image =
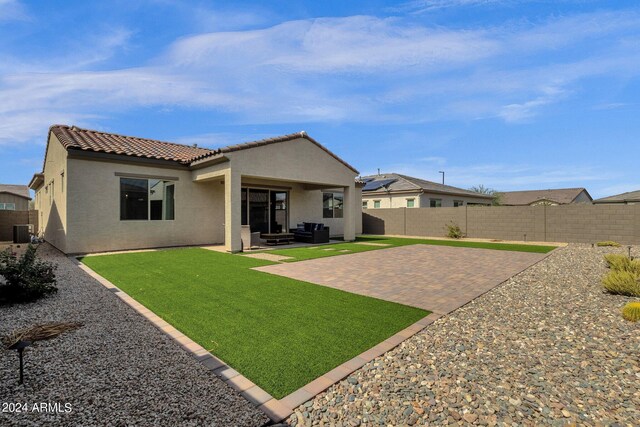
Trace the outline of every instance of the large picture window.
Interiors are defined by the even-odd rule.
[[[124,178],[120,178],[120,198],[121,202],[120,217],[121,220],[172,220],[175,218],[175,204],[174,200],[175,186],[175,182],[156,179]]]
[[[344,198],[343,193],[323,193],[323,218],[343,218],[343,206]]]

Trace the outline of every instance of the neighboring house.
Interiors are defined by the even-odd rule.
[[[524,191],[499,192],[499,204],[505,206],[523,206],[552,205],[559,205],[581,203],[591,203],[593,199],[585,188],[567,188],[563,189],[532,190]]]
[[[360,178],[366,184],[362,190],[362,208],[366,209],[407,207],[408,208],[433,207],[456,207],[468,205],[492,205],[492,196],[480,194],[467,190],[395,173],[377,174]]]
[[[640,203],[640,190],[629,192],[597,199],[592,202],[595,204],[633,204]]]
[[[29,210],[29,202],[31,199],[29,192],[29,187],[25,185],[14,185],[0,184],[0,210],[10,210],[25,211]]]
[[[241,226],[248,225],[253,231],[268,232],[288,231],[301,222],[324,223],[333,235],[352,241],[361,230],[361,183],[356,182],[358,171],[303,132],[216,149],[210,149],[83,129],[74,126],[54,125],[49,131],[43,171],[34,176],[29,186],[36,192],[35,207],[40,213],[39,228],[47,240],[65,253],[83,253],[142,248],[223,243],[229,252],[241,251]]]

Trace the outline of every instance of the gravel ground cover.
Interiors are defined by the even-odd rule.
[[[187,336],[277,399],[283,398],[341,364],[364,352],[428,315],[429,311],[259,271],[253,268],[273,264],[273,262],[195,248],[84,257],[82,262]]]
[[[339,426],[376,425],[584,425],[637,426],[640,418],[640,322],[635,324],[622,319],[620,309],[631,298],[605,294],[599,281],[607,270],[602,255],[611,252],[627,252],[624,248],[593,248],[589,245],[571,245],[558,250],[542,261],[462,308],[439,320],[392,351],[369,363],[355,373],[297,409],[287,422],[295,426],[328,424]],[[640,248],[634,247],[635,256],[640,255]]]
[[[59,291],[53,296],[31,304],[0,308],[0,335],[5,335],[14,329],[51,321],[80,321],[85,326],[49,341],[40,342],[25,351],[25,385],[17,385],[18,359],[14,351],[0,351],[0,405],[7,403],[27,404],[27,413],[0,412],[0,425],[75,425],[90,426],[168,425],[193,426],[210,425],[259,426],[268,422],[268,418],[184,351],[175,343],[88,276],[57,250],[45,245],[37,252],[58,265]],[[52,404],[47,413],[33,412],[33,404],[42,402]],[[65,404],[71,404],[71,412],[66,412]]]

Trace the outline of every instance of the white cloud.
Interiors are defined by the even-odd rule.
[[[367,16],[354,16],[342,18],[324,18],[286,22],[269,28],[242,32],[221,32],[198,35],[180,40],[171,47],[169,61],[181,67],[219,67],[221,64],[248,69],[263,67],[287,73],[309,72],[314,74],[343,72],[368,74],[374,72],[419,67],[431,67],[441,69],[443,64],[468,63],[494,54],[498,44],[491,40],[484,31],[453,31],[437,28],[429,28],[409,25],[396,18],[378,18]]]
[[[505,4],[514,4],[515,0],[413,0],[405,3],[394,9],[398,11],[407,11],[413,13],[423,13],[430,12],[442,9],[459,8],[464,7],[483,6]]]
[[[358,16],[290,21],[262,29],[205,33],[179,39],[154,58],[134,68],[99,70],[105,61],[127,48],[134,33],[124,28],[106,28],[88,40],[92,49],[74,49],[69,58],[56,54],[32,64],[28,58],[8,58],[0,69],[0,116],[6,124],[0,127],[0,145],[34,140],[53,122],[66,121],[84,123],[113,113],[141,107],[210,109],[229,113],[234,122],[271,123],[367,121],[405,123],[468,118],[498,118],[513,123],[530,120],[551,105],[575,95],[579,81],[600,76],[630,78],[640,75],[640,46],[624,41],[640,34],[640,21],[636,12],[603,12],[550,19],[546,22],[514,24],[491,28],[451,29],[411,23],[403,19]],[[594,48],[584,49],[584,44],[596,40]]]
[[[445,169],[446,175],[446,184],[464,188],[469,188],[475,185],[482,185],[502,191],[583,186],[587,183],[595,185],[599,182],[604,182],[616,178],[616,174],[610,173],[602,168],[588,165],[579,166],[571,165],[550,165],[534,166],[523,164],[490,163],[465,166],[447,165]],[[397,164],[390,166],[389,171],[401,173],[433,181],[440,182],[441,178],[438,174],[438,169],[416,162],[409,164]]]

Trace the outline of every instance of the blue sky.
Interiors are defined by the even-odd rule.
[[[48,126],[57,123],[212,147],[304,130],[366,174],[382,169],[439,181],[438,170],[445,170],[448,184],[464,187],[481,184],[501,190],[585,186],[595,198],[639,188],[640,128],[640,7],[637,1],[541,0],[483,0],[247,2],[130,1],[74,2],[0,0],[0,183],[26,183],[41,167]]]

